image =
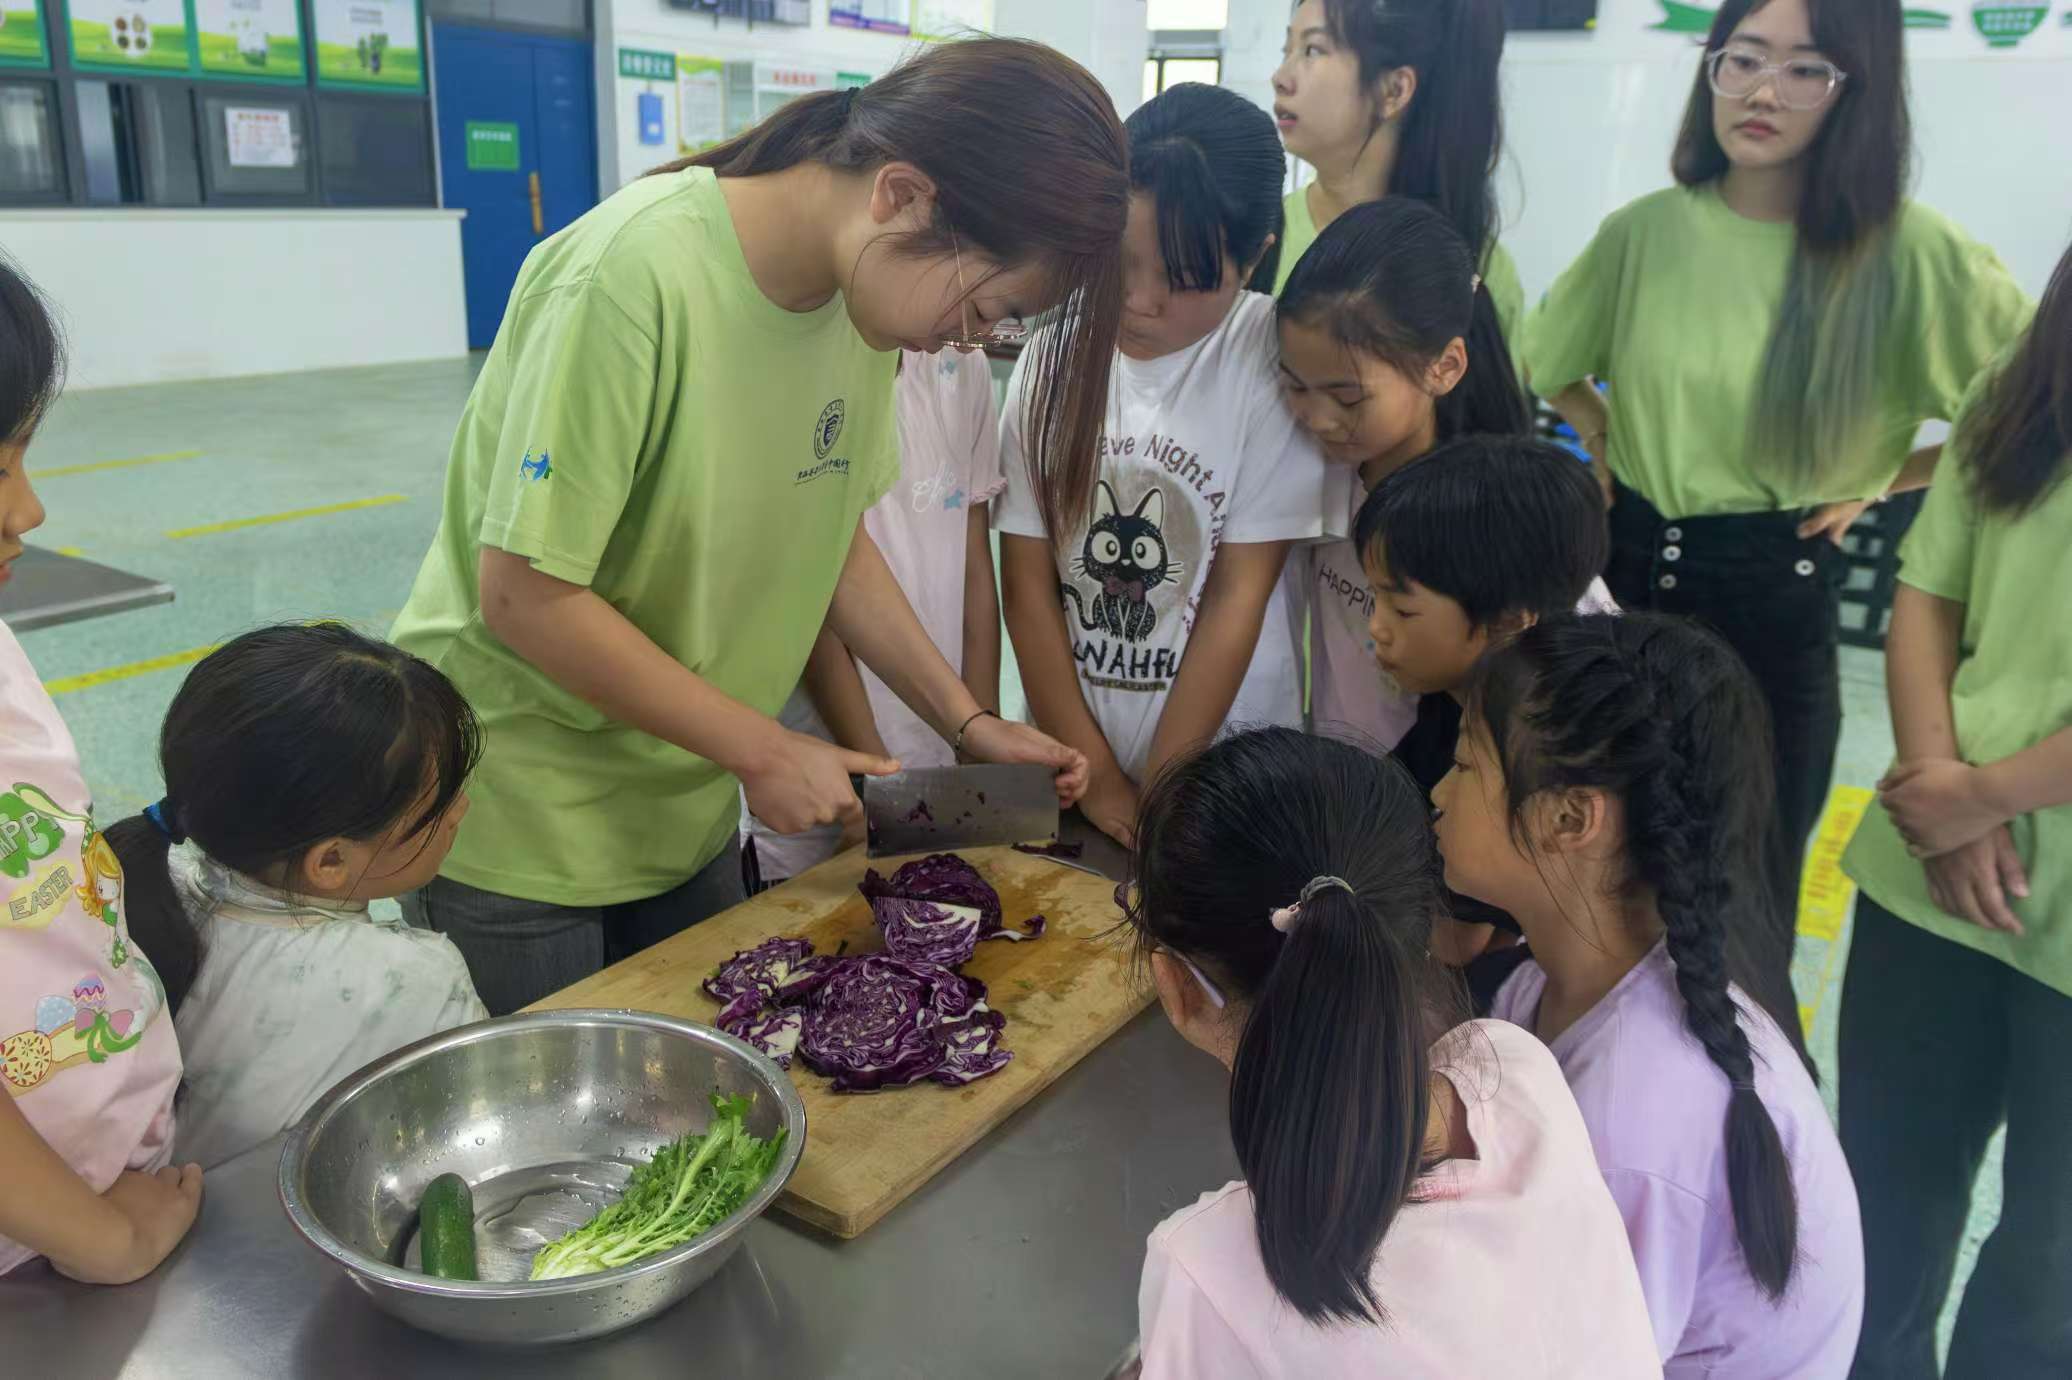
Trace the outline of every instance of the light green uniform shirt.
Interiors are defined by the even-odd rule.
[[[1615,475],[1669,517],[1781,511],[1882,494],[1900,469],[1924,419],[1950,419],[1974,377],[2025,325],[2030,304],[1994,253],[1928,207],[1905,204],[1894,227],[1895,306],[1882,340],[1874,426],[1856,455],[1838,458],[1814,481],[1789,482],[1779,465],[1760,465],[1749,455],[1748,430],[1762,362],[1781,303],[1797,235],[1793,224],[1750,220],[1731,210],[1713,183],[1652,193],[1613,213],[1526,320],[1520,351],[1535,391],[1545,398],[1590,375],[1609,382],[1609,462]]]
[[[1484,279],[1506,340],[1516,351],[1517,333],[1523,313],[1523,290],[1515,263],[1500,242],[1491,240],[1485,256]],[[1319,231],[1312,216],[1305,186],[1287,195],[1284,202],[1286,220],[1275,296],[1279,295],[1296,265],[1318,237]]]
[[[760,712],[775,715],[799,680],[862,514],[895,482],[897,463],[892,390],[896,355],[873,352],[851,327],[840,296],[811,313],[784,312],[755,287],[713,173],[700,169],[638,181],[532,252],[520,273],[500,333],[464,412],[450,458],[440,528],[392,636],[446,673],[474,705],[486,728],[486,754],[471,787],[473,808],[442,875],[496,893],[570,906],[608,905],[658,894],[691,878],[736,835],[737,783],[713,763],[606,718],[504,647],[482,624],[477,571],[483,545],[523,556],[548,575],[594,590],[679,663]]]
[[[1923,510],[1901,545],[1902,581],[1926,593],[1965,605],[1959,659],[1950,694],[1957,744],[1963,759],[1983,764],[2016,754],[2072,724],[2072,524],[2072,482],[2059,482],[2036,507],[2015,518],[1980,511],[1967,461],[1953,445],[1942,458]],[[2031,884],[2030,899],[2006,898],[2028,933],[2022,937],[1986,930],[1945,914],[1930,900],[1922,864],[1911,857],[1889,817],[1873,804],[1844,856],[1843,867],[1867,895],[1895,914],[1942,937],[1997,958],[2059,992],[2072,996],[2072,804],[2015,818],[2008,827]]]

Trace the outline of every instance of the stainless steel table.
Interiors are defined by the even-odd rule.
[[[134,575],[90,561],[30,546],[15,562],[11,579],[0,587],[0,620],[19,633],[172,601],[175,596],[171,585],[153,578]]]
[[[1135,1335],[1137,1285],[1146,1235],[1166,1214],[1236,1175],[1225,1122],[1225,1075],[1211,1060],[1187,1047],[1151,1009],[861,1238],[841,1243],[772,1217],[757,1222],[733,1261],[681,1306],[641,1327],[598,1342],[525,1353],[464,1347],[395,1324],[293,1234],[277,1203],[277,1142],[211,1172],[196,1232],[154,1277],[121,1289],[79,1287],[36,1266],[0,1282],[0,1366],[8,1376],[64,1376],[67,1380],[333,1376],[367,1380],[560,1377],[744,1376],[783,1380],[823,1377],[1102,1377]]]

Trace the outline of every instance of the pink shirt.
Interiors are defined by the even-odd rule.
[[[1310,720],[1314,731],[1351,737],[1382,750],[1393,748],[1415,722],[1418,696],[1403,691],[1377,663],[1368,629],[1376,595],[1367,582],[1357,548],[1350,539],[1340,539],[1292,550],[1283,574],[1283,593],[1293,607],[1310,610]],[[1618,606],[1601,579],[1594,580],[1575,610],[1579,614],[1619,612]],[[1351,485],[1344,532],[1369,492],[1356,482]]]
[[[1651,1312],[1657,1347],[1670,1380],[1767,1380],[1771,1377],[1839,1378],[1848,1374],[1857,1343],[1864,1293],[1862,1238],[1853,1179],[1813,1081],[1774,1022],[1735,991],[1755,1056],[1756,1088],[1772,1116],[1791,1167],[1799,1208],[1799,1262],[1783,1300],[1773,1304],[1750,1275],[1740,1254],[1727,1178],[1723,1124],[1731,1090],[1727,1078],[1688,1032],[1667,947],[1659,944],[1610,993],[1550,1045],[1581,1109],[1600,1168],[1625,1221]],[[1491,1015],[1531,1028],[1547,982],[1541,966],[1528,960],[1498,992]]]
[[[160,980],[130,939],[122,914],[122,874],[93,819],[74,741],[10,629],[0,622],[0,1076],[31,1126],[96,1192],[106,1190],[124,1169],[155,1170],[171,1158],[174,1096],[182,1070],[179,1049]],[[35,1257],[27,1247],[0,1236],[0,1274]]]
[[[946,349],[936,355],[905,351],[895,391],[902,474],[894,489],[864,515],[864,523],[934,644],[961,675],[968,520],[971,507],[991,502],[1004,488],[994,387],[985,355]],[[908,768],[951,765],[951,748],[866,667],[858,666],[886,750]],[[746,816],[764,877],[773,880],[791,878],[834,855],[840,829],[831,827],[791,836],[777,835],[752,816]],[[779,713],[786,726],[827,740],[832,736],[801,688]]]
[[[1466,1377],[1620,1380],[1661,1374],[1640,1287],[1616,1209],[1597,1172],[1581,1117],[1553,1059],[1529,1034],[1499,1022],[1475,1021],[1450,1032],[1433,1049],[1434,1062],[1462,1097],[1477,1158],[1445,1163],[1420,1180],[1416,1199],[1397,1214],[1373,1266],[1372,1282],[1389,1320],[1383,1325],[1316,1326],[1303,1319],[1272,1289],[1259,1253],[1251,1197],[1244,1183],[1234,1183],[1167,1219],[1152,1235],[1139,1296],[1144,1380],[1236,1380],[1240,1377],[1387,1377],[1391,1380],[1461,1380]]]

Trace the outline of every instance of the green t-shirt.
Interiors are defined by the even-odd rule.
[[[840,296],[811,313],[785,312],[763,296],[752,279],[714,174],[702,169],[638,181],[532,252],[521,271],[500,333],[463,414],[451,455],[440,527],[392,636],[443,671],[471,700],[485,727],[486,753],[471,787],[473,809],[442,874],[491,892],[569,906],[612,904],[658,894],[692,877],[736,835],[738,784],[715,764],[608,719],[504,647],[482,624],[477,573],[481,545],[526,557],[543,573],[593,589],[678,662],[754,709],[774,716],[798,682],[861,516],[897,479],[892,355],[873,352],[851,327]]]
[[[1516,351],[1518,330],[1523,312],[1523,291],[1515,263],[1500,242],[1491,240],[1485,256],[1484,279],[1507,343]],[[1288,194],[1284,200],[1286,223],[1283,238],[1275,296],[1284,288],[1295,266],[1320,234],[1310,210],[1306,186]]]
[[[1980,511],[1966,458],[1953,446],[1946,450],[1924,508],[1901,545],[1902,580],[1920,591],[1965,605],[1958,666],[1950,691],[1958,747],[1965,760],[1982,763],[2004,758],[2072,725],[2072,626],[2063,613],[2072,603],[2072,481],[2059,482],[2036,507],[2015,518]],[[1880,906],[1940,936],[1997,958],[2059,992],[2072,996],[2072,804],[2017,817],[2008,827],[2031,884],[2030,899],[2006,898],[2028,933],[2022,937],[1986,930],[1943,913],[1930,900],[1922,864],[1911,857],[1888,816],[1873,804],[1844,856],[1843,868]]]
[[[1524,324],[1521,354],[1536,392],[1546,398],[1589,375],[1609,381],[1609,462],[1615,475],[1670,517],[1781,511],[1881,494],[1897,474],[1924,420],[1950,418],[1974,377],[2026,324],[2029,302],[1997,257],[1939,214],[1912,202],[1903,207],[1894,230],[1895,299],[1881,345],[1874,430],[1856,455],[1835,462],[1817,482],[1791,483],[1750,460],[1747,431],[1760,369],[1780,306],[1795,245],[1794,225],[1743,218],[1724,203],[1715,184],[1665,189],[1635,201],[1608,217],[1575,263],[1563,273]]]

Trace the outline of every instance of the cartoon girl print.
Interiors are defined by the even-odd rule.
[[[89,820],[81,848],[83,878],[77,890],[82,906],[109,927],[113,937],[110,958],[111,966],[120,968],[128,961],[129,955],[120,923],[123,877],[120,863],[104,835],[94,828]]]

